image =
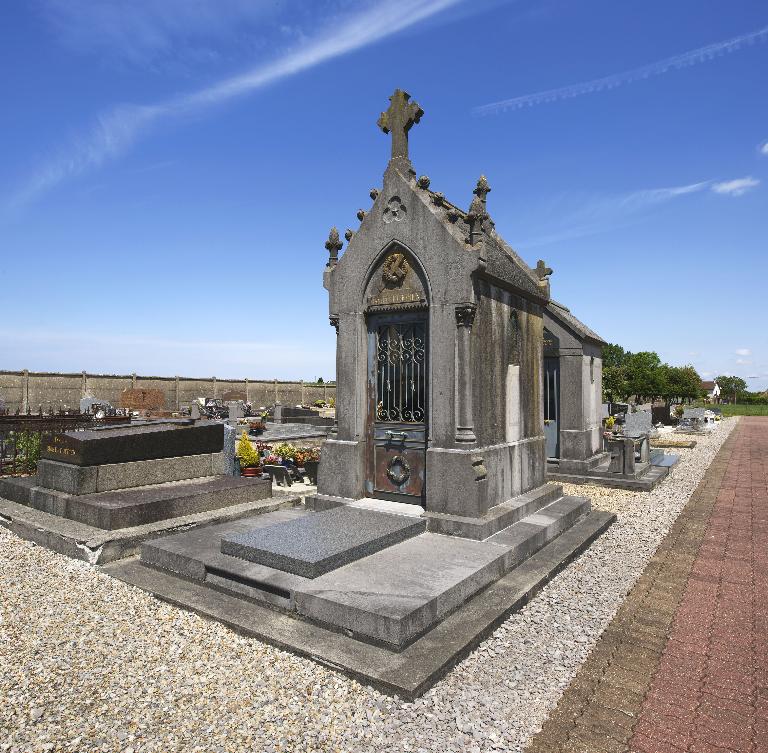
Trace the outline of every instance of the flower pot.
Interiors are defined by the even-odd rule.
[[[249,466],[241,469],[241,476],[246,477],[259,477],[261,474],[261,468],[258,466]]]

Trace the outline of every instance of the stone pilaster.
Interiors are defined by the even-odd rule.
[[[456,335],[456,426],[455,441],[462,443],[473,443],[477,441],[474,431],[472,395],[471,358],[471,329],[474,321],[476,310],[476,304],[466,303],[456,306],[455,311],[457,328]]]

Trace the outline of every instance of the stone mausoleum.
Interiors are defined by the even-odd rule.
[[[588,498],[563,495],[561,486],[545,481],[546,458],[542,411],[543,315],[549,301],[548,270],[541,261],[533,270],[497,235],[487,207],[488,182],[480,177],[466,212],[432,189],[426,176],[417,177],[408,155],[408,133],[424,114],[405,92],[396,90],[377,124],[391,137],[391,155],[381,188],[371,190],[372,207],[358,212],[360,228],[344,233],[349,242],[344,254],[338,230],[330,231],[324,282],[330,297],[330,321],[337,331],[337,422],[322,451],[317,492],[304,505],[159,538],[142,546],[140,563],[126,563],[112,573],[167,598],[408,697],[417,696],[612,522],[613,515],[592,511]]]
[[[650,412],[647,427],[631,426],[629,421],[621,435],[604,438],[602,423],[602,349],[606,342],[563,305],[551,299],[544,309],[543,394],[544,428],[548,478],[573,483],[588,483],[644,491],[649,491],[668,474],[677,457],[650,448]]]
[[[498,506],[526,492],[544,488],[545,441],[541,431],[541,382],[543,313],[549,301],[549,285],[543,264],[532,270],[496,232],[487,208],[488,181],[481,175],[466,212],[432,189],[428,176],[416,177],[408,155],[408,129],[420,119],[422,110],[398,89],[378,125],[392,136],[392,154],[380,189],[372,189],[373,206],[357,213],[362,222],[357,232],[347,230],[348,246],[341,259],[338,232],[332,229],[327,245],[330,255],[324,281],[330,297],[330,320],[337,330],[337,428],[324,447],[317,501],[348,501],[376,497],[423,506],[428,530],[482,539],[503,525],[507,510]]]

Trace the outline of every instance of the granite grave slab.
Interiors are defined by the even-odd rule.
[[[99,430],[71,431],[43,435],[40,458],[81,466],[108,464],[220,452],[223,448],[224,434],[222,423],[199,422],[194,424],[161,423],[156,425],[128,426]]]
[[[257,528],[251,531],[223,537],[221,543],[222,553],[308,578],[314,578],[424,532],[427,523],[421,519],[342,506],[265,528]]]

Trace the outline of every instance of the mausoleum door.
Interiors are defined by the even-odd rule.
[[[426,445],[427,432],[426,421],[428,335],[426,314],[421,312],[403,314],[381,314],[369,316],[368,327],[369,446],[367,493],[373,496],[413,504],[423,504],[425,485]]]
[[[544,357],[544,388],[543,392],[544,402],[544,431],[546,442],[546,458],[559,458],[560,452],[559,442],[560,392],[560,357]]]

